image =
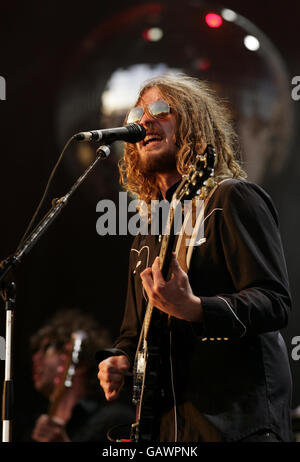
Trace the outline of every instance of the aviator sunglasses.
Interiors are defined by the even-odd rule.
[[[131,123],[138,123],[141,119],[145,111],[151,116],[155,118],[162,118],[169,114],[171,110],[170,106],[167,101],[159,100],[151,103],[145,106],[145,108],[138,106],[134,107],[129,111],[126,119],[126,123],[130,124]]]

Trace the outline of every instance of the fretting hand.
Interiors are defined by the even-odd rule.
[[[165,281],[160,269],[160,260],[157,256],[152,266],[144,270],[141,274],[142,283],[147,293],[149,300],[153,306],[166,313],[180,319],[193,322],[202,322],[202,308],[200,298],[195,296],[192,291],[187,274],[181,268],[174,253],[172,255],[171,269],[172,275],[170,281]]]

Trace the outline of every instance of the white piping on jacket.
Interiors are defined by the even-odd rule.
[[[232,313],[240,324],[243,326],[244,331],[241,335],[240,337],[244,336],[246,334],[247,330],[246,326],[243,323],[238,317],[231,306],[230,305],[228,301],[222,297],[220,296],[216,296],[220,299],[225,302],[227,306],[228,306]]]

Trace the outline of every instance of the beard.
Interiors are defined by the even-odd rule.
[[[177,170],[176,154],[172,152],[166,152],[156,156],[148,156],[147,159],[140,156],[139,155],[137,167],[143,175],[148,176],[152,176],[156,174],[169,173]]]

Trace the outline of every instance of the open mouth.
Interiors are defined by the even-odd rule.
[[[143,145],[145,146],[149,145],[162,141],[162,137],[160,135],[154,134],[150,134],[146,136],[143,141]]]

